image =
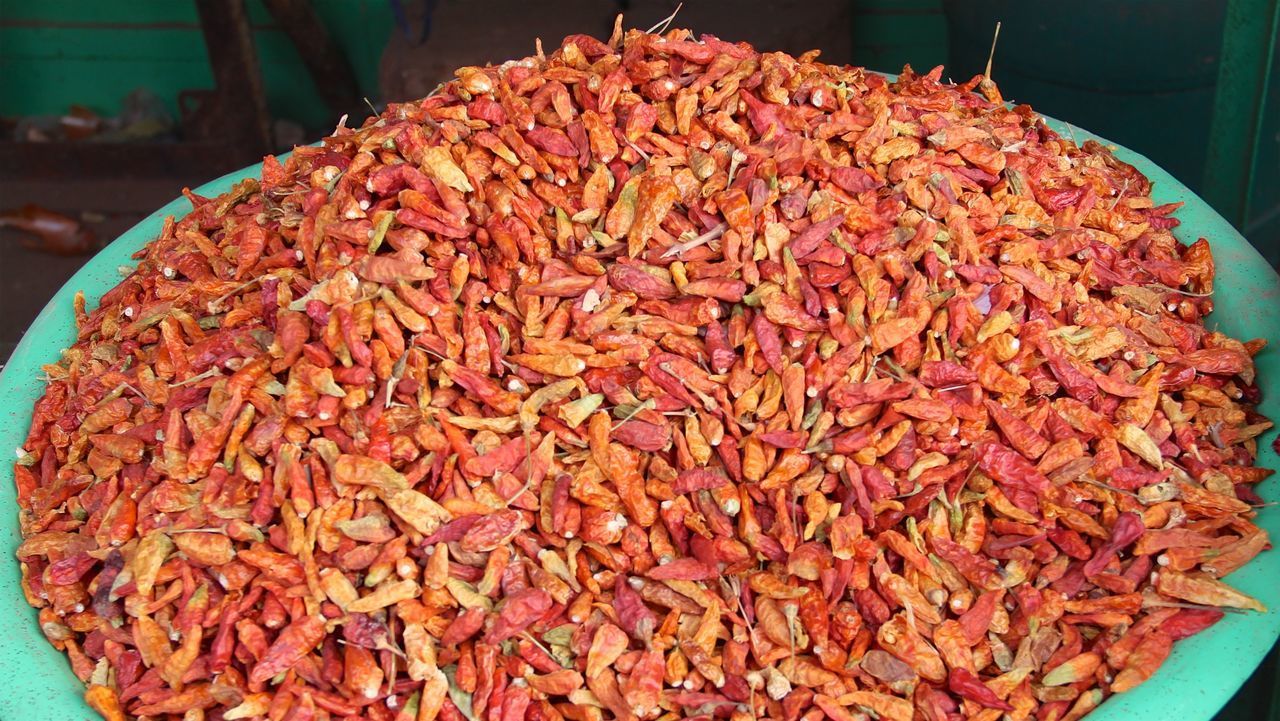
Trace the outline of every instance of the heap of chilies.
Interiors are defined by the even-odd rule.
[[[1257,415],[1253,355],[1262,348],[1205,329],[1215,271],[1207,241],[1179,245],[1171,206],[1152,206],[1149,180],[1096,143],[1064,140],[1027,107],[1007,108],[988,78],[953,86],[907,70],[896,80],[675,30],[662,35],[617,31],[608,42],[572,35],[552,55],[461,71],[438,91],[297,151],[216,199],[187,194],[194,208],[138,253],[139,266],[90,313],[77,304],[79,339],[49,373],[17,471],[25,590],[49,640],[68,655],[93,707],[108,719],[464,721],[987,719],[1070,721],[1150,677],[1177,641],[1258,602],[1219,581],[1269,545],[1254,522],[1257,436],[1271,425]]]

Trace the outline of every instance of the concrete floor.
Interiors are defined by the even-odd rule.
[[[178,178],[133,178],[26,180],[0,177],[0,211],[32,203],[75,217],[88,214],[92,217],[101,216],[101,221],[88,223],[97,236],[99,246],[104,246],[153,211],[179,195],[185,184],[197,185],[205,180],[186,181]],[[0,295],[3,299],[3,311],[0,315],[0,362],[6,360],[30,323],[53,295],[93,254],[65,257],[38,252],[22,246],[20,232],[0,227]]]

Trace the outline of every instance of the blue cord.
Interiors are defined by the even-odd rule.
[[[412,33],[402,0],[388,0],[397,26],[406,39],[413,41]],[[438,5],[438,0],[425,0],[425,9],[424,18],[420,34],[416,41],[417,44],[421,44],[429,38],[431,33],[433,17]]]

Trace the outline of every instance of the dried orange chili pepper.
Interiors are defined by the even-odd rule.
[[[1259,395],[1252,359],[1264,346],[1206,330],[1215,270],[1207,242],[1179,245],[1173,207],[1152,207],[1150,181],[1098,144],[1060,138],[1026,107],[1007,108],[988,77],[957,86],[906,69],[897,80],[674,30],[656,35],[618,29],[607,42],[573,35],[554,53],[496,67],[466,67],[435,93],[263,165],[262,175],[166,224],[131,274],[91,312],[77,305],[78,341],[49,372],[15,476],[22,513],[24,589],[105,719],[229,717],[578,721],[723,716],[747,718],[1076,718],[1154,674],[1177,640],[1212,626],[1227,608],[1261,610],[1261,604],[1219,580],[1270,545],[1252,518],[1258,437],[1271,426],[1253,410]]]

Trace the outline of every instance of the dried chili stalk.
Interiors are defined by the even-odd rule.
[[[617,31],[608,42],[572,35],[553,55],[459,72],[436,93],[297,151],[218,199],[188,195],[194,208],[140,252],[138,268],[79,320],[79,341],[53,366],[17,471],[25,590],[51,643],[66,652],[105,718],[378,720],[680,718],[1075,718],[1152,675],[1178,639],[1210,627],[1226,609],[1262,606],[1218,580],[1270,545],[1253,521],[1256,439],[1270,424],[1259,416],[1252,356],[1262,348],[1205,329],[1215,270],[1207,241],[1179,245],[1171,206],[1152,206],[1149,180],[1096,143],[1063,140],[1026,106],[1008,109],[984,77],[956,86],[907,70],[896,80],[673,30],[662,35]]]

